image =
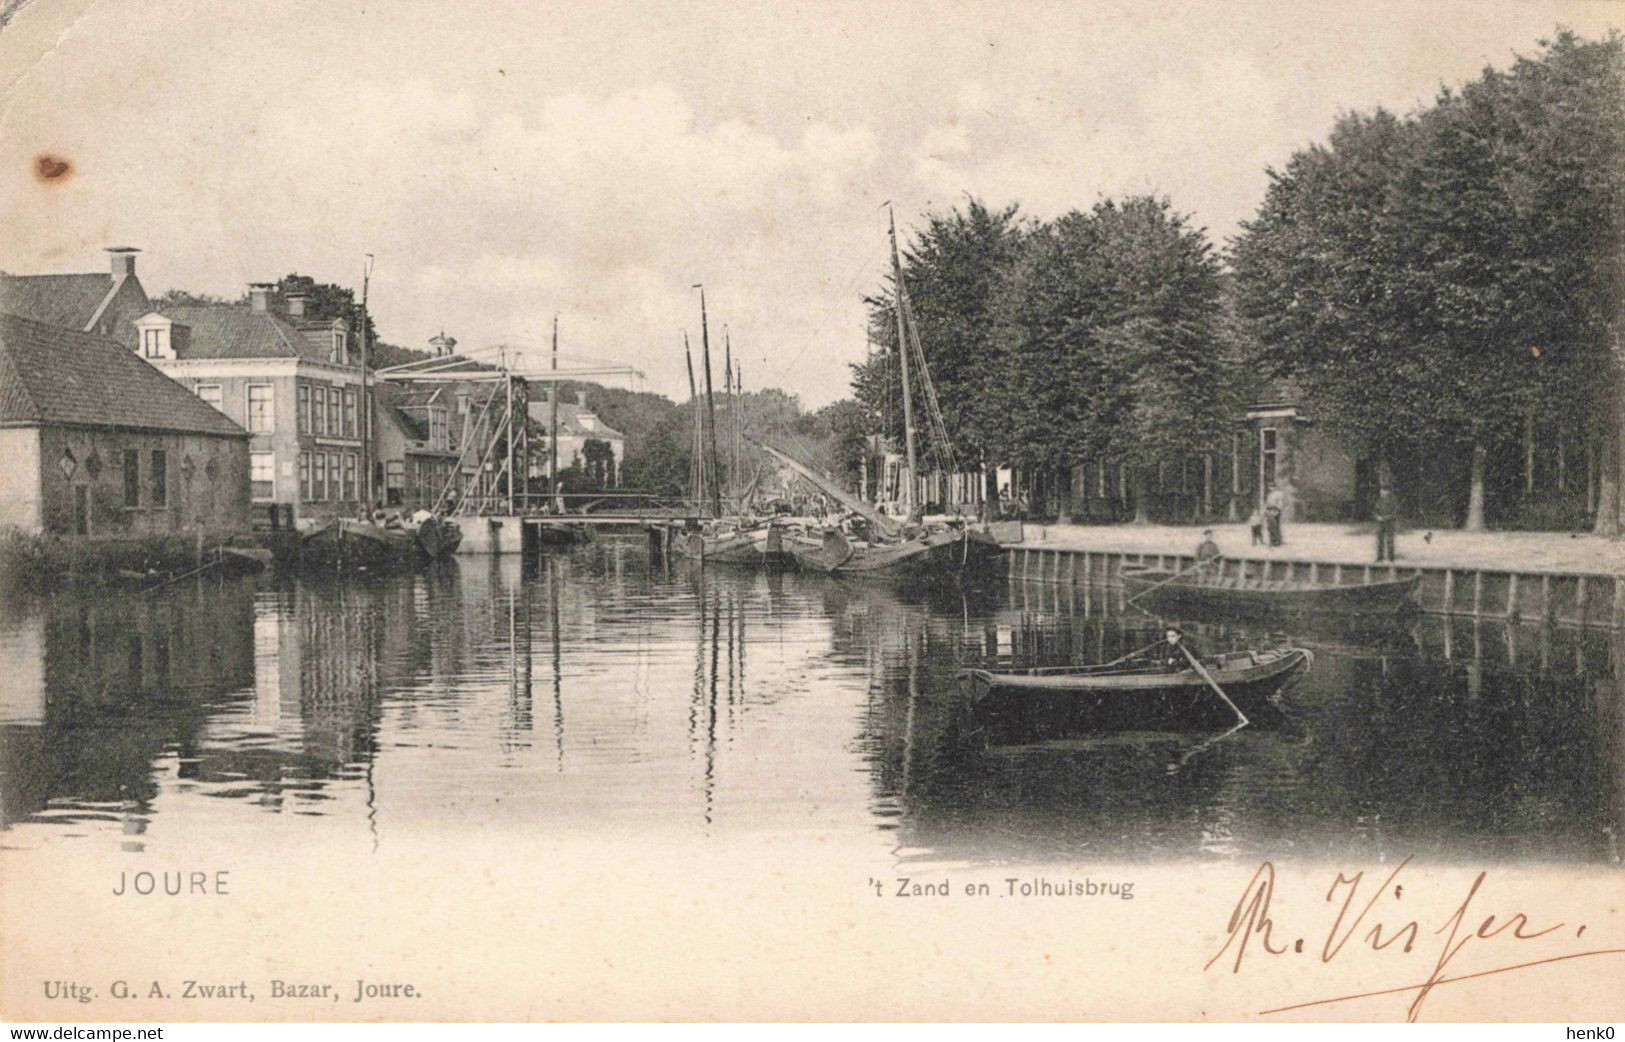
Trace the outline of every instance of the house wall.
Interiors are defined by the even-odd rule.
[[[1340,439],[1293,416],[1254,418],[1249,431],[1251,472],[1243,477],[1250,494],[1244,499],[1243,515],[1261,506],[1266,489],[1263,462],[1266,430],[1276,431],[1275,486],[1282,490],[1285,500],[1286,520],[1310,522],[1352,520],[1360,513],[1356,457]]]
[[[137,277],[131,276],[124,279],[90,331],[114,338],[132,348],[136,346],[135,332],[133,322],[151,310],[149,299]]]
[[[28,532],[39,532],[41,521],[41,475],[39,445],[39,432],[37,428],[0,428],[0,528],[15,527]]]
[[[244,438],[231,436],[47,427],[39,430],[40,526],[46,533],[75,535],[75,488],[87,488],[90,536],[167,534],[195,531],[225,532],[246,529],[250,523],[248,488],[248,447]],[[138,499],[136,506],[127,505],[124,466],[126,449],[139,452]],[[152,452],[165,452],[166,505],[156,506]],[[65,451],[72,453],[77,463],[70,477],[58,465]]]
[[[253,495],[254,510],[263,515],[272,503],[292,508],[295,520],[319,522],[337,516],[354,517],[366,488],[362,457],[365,414],[360,392],[360,369],[352,367],[321,366],[298,359],[239,362],[202,360],[159,363],[161,370],[196,393],[204,385],[221,388],[221,411],[239,425],[248,429],[248,390],[253,384],[272,387],[273,415],[271,432],[250,431],[249,453],[272,456],[272,486]],[[299,403],[299,389],[349,389],[355,391],[355,437],[316,433],[314,423],[302,430]],[[307,469],[322,468],[323,481],[310,480],[308,492],[300,470],[302,457]],[[335,464],[340,480],[338,486],[326,479],[328,469]],[[341,481],[346,474],[354,474],[352,483]]]

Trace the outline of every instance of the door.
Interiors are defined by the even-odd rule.
[[[74,534],[83,536],[89,534],[90,520],[89,497],[89,487],[85,485],[76,485],[73,490],[73,518]]]

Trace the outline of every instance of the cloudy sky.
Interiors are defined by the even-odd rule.
[[[101,270],[104,245],[138,245],[143,282],[153,294],[174,287],[224,295],[290,271],[358,286],[364,253],[376,254],[372,309],[385,340],[418,347],[442,328],[478,352],[510,343],[540,362],[555,310],[568,358],[618,360],[643,370],[648,389],[686,397],[680,332],[699,333],[694,282],[705,282],[715,329],[727,322],[749,386],[781,386],[817,406],[845,394],[848,363],[865,353],[860,295],[879,283],[886,266],[883,202],[893,200],[903,221],[971,195],[1047,217],[1125,192],[1161,192],[1223,242],[1260,202],[1268,167],[1324,135],[1338,112],[1381,105],[1407,112],[1489,64],[1504,65],[1562,23],[1594,37],[1625,21],[1621,3],[1510,2],[1072,3],[625,3],[102,0],[0,0],[13,14],[0,36],[0,269],[18,273]],[[39,154],[62,157],[72,171],[49,182],[35,176]]]

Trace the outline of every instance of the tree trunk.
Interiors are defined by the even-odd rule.
[[[1523,442],[1524,492],[1526,498],[1533,497],[1535,476],[1534,459],[1535,446],[1534,437],[1534,414],[1532,409],[1526,412],[1524,419]]]
[[[996,465],[989,463],[984,463],[983,500],[983,515],[985,519],[991,519],[997,515],[999,500]]]
[[[1466,520],[1462,529],[1469,531],[1482,531],[1484,527],[1485,470],[1487,453],[1486,447],[1479,443],[1475,443],[1472,447],[1470,479],[1470,489]]]
[[[1621,440],[1625,435],[1625,424],[1608,433],[1602,441],[1599,463],[1598,486],[1593,534],[1610,538],[1618,538],[1621,533],[1619,510],[1619,467],[1621,456]]]
[[[1133,470],[1134,524],[1141,525],[1146,525],[1150,524],[1147,507],[1146,482],[1146,468],[1139,466],[1134,466]]]
[[[1062,465],[1058,471],[1058,479],[1056,501],[1057,524],[1070,524],[1075,471],[1070,465]]]

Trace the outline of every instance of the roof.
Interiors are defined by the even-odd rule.
[[[247,305],[174,305],[160,308],[160,313],[177,323],[191,328],[190,340],[182,357],[186,359],[225,359],[300,358],[327,363],[331,357],[328,345],[314,343],[304,335],[300,328],[281,315],[269,311],[255,312]]]
[[[410,390],[386,382],[373,385],[373,391],[379,404],[379,411],[393,422],[408,437],[417,441],[427,440],[428,434],[426,414],[421,420],[405,411],[410,405],[410,399],[421,397],[425,404],[433,392]]]
[[[596,417],[593,410],[579,404],[560,400],[558,406],[558,433],[561,438],[574,437],[607,441],[625,440],[624,434],[610,427],[598,417],[593,428],[589,428],[581,422],[582,413]],[[532,399],[529,403],[529,411],[532,420],[546,426],[550,421],[550,409],[548,401]]]
[[[37,321],[79,330],[86,329],[115,288],[114,278],[108,273],[37,275],[0,275],[0,312],[21,316]]]
[[[47,424],[126,428],[247,437],[243,429],[114,340],[14,315],[0,314],[0,426],[29,426]]]

